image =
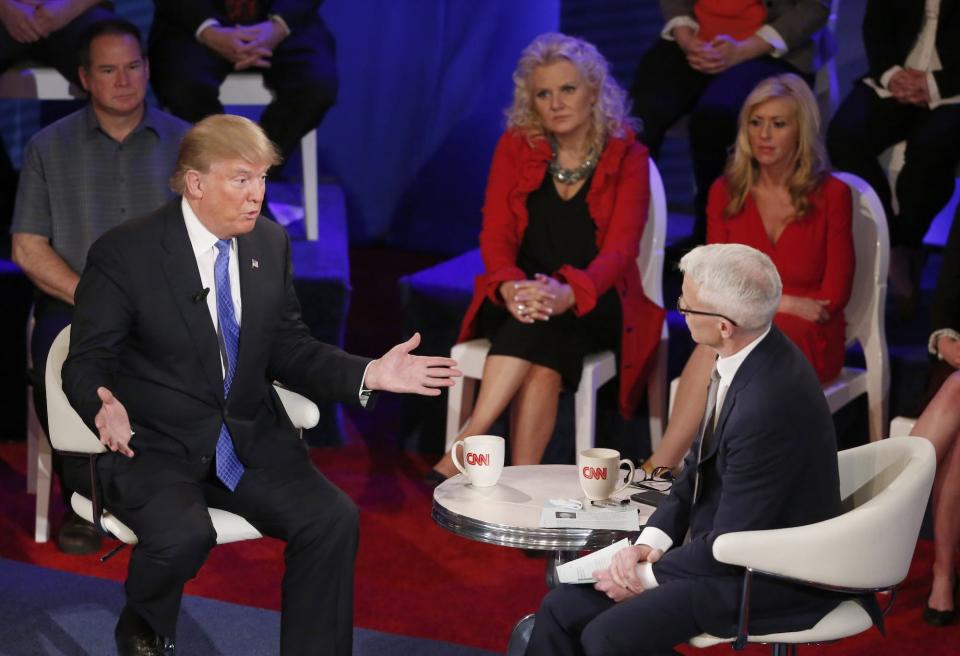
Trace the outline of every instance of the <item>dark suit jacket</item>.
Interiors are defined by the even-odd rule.
[[[661,586],[677,578],[699,578],[695,606],[699,626],[716,635],[735,635],[743,569],[718,563],[712,555],[713,541],[721,534],[737,531],[772,529],[816,523],[841,513],[835,436],[832,419],[819,382],[807,358],[774,326],[767,335],[747,357],[738,370],[727,393],[711,440],[700,464],[702,492],[696,503],[692,503],[698,448],[694,447],[671,493],[647,522],[672,537],[674,545],[653,568]],[[837,595],[757,576],[754,582],[749,631],[753,634],[809,628],[839,602]],[[682,542],[689,531],[690,542]]]
[[[101,405],[95,391],[100,385],[110,389],[126,408],[136,434],[130,444],[136,455],[132,460],[114,453],[101,457],[99,465],[107,499],[133,507],[156,490],[184,478],[192,480],[210,465],[222,421],[227,423],[241,461],[248,466],[280,465],[306,456],[305,447],[293,429],[271,385],[274,380],[314,400],[329,399],[356,404],[367,360],[315,340],[300,318],[300,307],[293,287],[289,239],[281,226],[260,218],[252,232],[237,238],[242,314],[237,368],[228,398],[225,402],[217,335],[205,301],[193,300],[202,287],[178,198],[157,211],[109,231],[92,246],[78,287],[69,355],[63,368],[63,385],[70,402],[90,427]]]
[[[155,12],[154,23],[169,24],[176,25],[182,32],[193,34],[206,19],[214,18],[224,25],[230,25],[225,10],[224,0],[154,0]],[[290,30],[295,31],[300,27],[315,20],[322,0],[260,0],[259,4],[260,14],[257,20],[264,20],[270,15],[276,14],[283,18]]]
[[[924,0],[868,0],[863,25],[863,39],[869,66],[869,76],[877,80],[891,67],[904,64],[920,33],[923,25],[925,6]],[[960,94],[960,0],[941,0],[935,45],[943,69],[933,73],[942,98]]]

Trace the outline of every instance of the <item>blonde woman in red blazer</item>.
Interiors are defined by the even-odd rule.
[[[538,464],[553,432],[560,390],[577,388],[583,356],[604,347],[616,350],[619,364],[619,408],[624,416],[631,416],[642,393],[646,372],[660,333],[664,311],[645,297],[636,260],[649,200],[647,149],[635,139],[623,92],[609,74],[607,63],[592,44],[560,34],[543,34],[525,48],[514,74],[514,100],[507,112],[507,130],[497,145],[487,186],[480,246],[486,270],[476,281],[474,295],[461,329],[459,341],[481,336],[491,339],[477,402],[461,437],[485,433],[511,402],[511,464]],[[456,473],[448,452],[427,477],[437,482]]]

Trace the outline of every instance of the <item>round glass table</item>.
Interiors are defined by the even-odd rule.
[[[575,465],[528,465],[505,467],[496,486],[476,488],[461,474],[450,478],[434,489],[432,517],[438,525],[466,538],[502,546],[555,551],[559,562],[565,562],[569,555],[581,550],[597,550],[632,534],[621,530],[579,528],[540,528],[540,515],[546,500],[560,498],[584,499]],[[641,527],[653,511],[653,507],[637,504]],[[628,487],[610,497],[615,500],[628,498],[635,489]]]

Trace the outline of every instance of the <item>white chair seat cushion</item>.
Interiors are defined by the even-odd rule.
[[[263,536],[247,520],[237,515],[221,509],[210,508],[209,513],[217,535],[217,544],[221,544],[259,538]],[[138,540],[136,534],[109,512],[105,510],[102,516],[102,523],[105,529],[115,536],[119,540],[128,544],[136,544]],[[71,505],[77,514],[88,521],[93,522],[93,512],[91,500],[75,492],[71,499]]]
[[[870,628],[873,624],[872,619],[858,601],[848,600],[843,602],[819,621],[816,625],[809,629],[800,631],[762,635],[748,635],[748,642],[769,644],[773,643],[800,644],[827,642],[858,634]],[[705,633],[691,639],[688,643],[695,647],[703,648],[722,643],[732,643],[736,638],[721,638]]]

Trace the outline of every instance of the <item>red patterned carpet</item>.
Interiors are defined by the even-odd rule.
[[[339,449],[314,449],[314,459],[322,471],[356,501],[362,510],[361,544],[356,577],[356,623],[359,627],[504,651],[511,627],[518,617],[534,610],[545,591],[542,560],[528,558],[516,550],[475,543],[453,535],[435,526],[430,518],[430,494],[417,481],[427,467],[423,459],[383,444],[374,448],[358,442]],[[960,626],[936,630],[924,626],[920,614],[929,582],[930,543],[925,541],[919,545],[909,577],[900,588],[895,607],[887,619],[887,638],[874,630],[836,645],[805,648],[802,653],[867,656],[900,655],[943,656],[960,653]],[[105,565],[93,558],[62,556],[52,544],[33,543],[33,498],[25,493],[25,446],[21,443],[0,443],[0,503],[5,510],[0,518],[0,557],[122,581],[130,551],[126,550]],[[282,559],[282,543],[264,539],[216,548],[197,578],[187,586],[188,593],[263,608],[278,609]],[[684,646],[683,653],[715,655],[732,653],[727,646],[700,651]],[[747,650],[748,655],[767,652],[755,645]]]

